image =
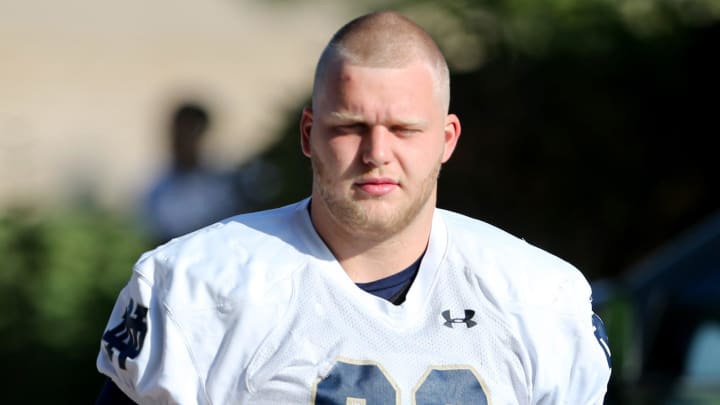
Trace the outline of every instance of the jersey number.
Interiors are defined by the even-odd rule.
[[[338,361],[334,366],[329,375],[317,384],[314,404],[321,405],[353,405],[400,404],[400,391],[396,385],[381,366],[373,363],[359,364]],[[413,392],[414,403],[418,405],[441,404],[450,404],[459,405],[472,404],[487,405],[487,398],[482,385],[472,370],[468,368],[430,368],[423,376]]]

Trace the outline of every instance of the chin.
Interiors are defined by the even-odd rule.
[[[361,222],[352,225],[360,232],[382,236],[394,234],[405,228],[415,216],[405,207],[392,206],[379,201],[375,201],[368,204],[360,204],[365,206],[359,207],[362,212],[357,218],[362,218]]]

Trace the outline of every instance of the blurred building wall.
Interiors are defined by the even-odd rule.
[[[0,0],[0,210],[19,203],[47,207],[64,204],[80,195],[91,195],[102,205],[123,210],[131,207],[140,191],[166,163],[166,120],[175,100],[188,96],[207,103],[215,118],[206,153],[214,165],[233,166],[269,144],[276,129],[287,116],[286,111],[309,94],[313,67],[324,43],[338,26],[358,11],[330,1],[266,2],[247,0],[172,0],[105,2],[70,0],[61,2]]]

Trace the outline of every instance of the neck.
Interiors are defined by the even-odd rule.
[[[434,210],[434,200],[432,199],[409,224],[402,229],[388,234],[382,234],[360,231],[355,228],[346,226],[337,220],[320,205],[324,203],[314,198],[311,208],[311,218],[317,231],[348,275],[355,282],[368,282],[380,279],[402,271],[416,261],[424,252],[428,243]]]

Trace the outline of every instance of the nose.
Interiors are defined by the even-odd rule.
[[[363,162],[370,166],[379,167],[388,163],[391,155],[390,148],[390,137],[392,134],[385,128],[378,125],[370,128],[363,139],[362,154]]]

